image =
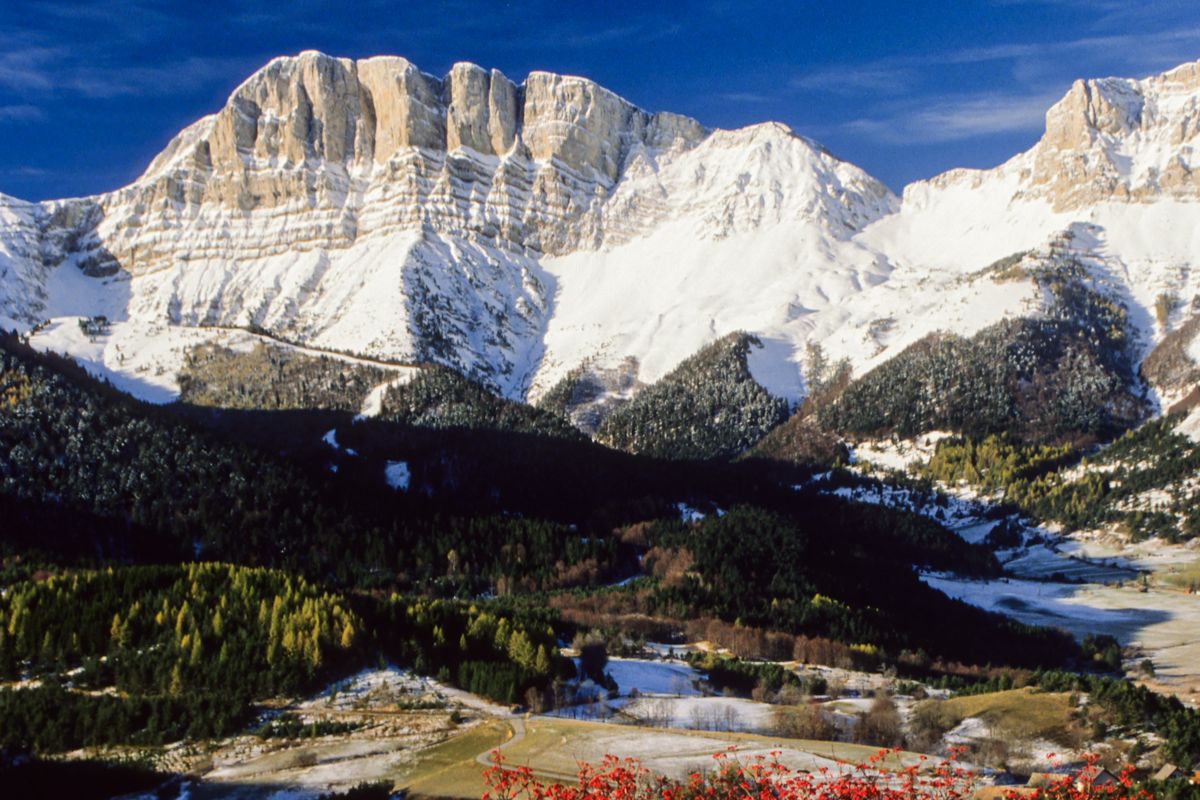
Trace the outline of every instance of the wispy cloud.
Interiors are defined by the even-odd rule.
[[[189,57],[174,63],[153,67],[136,66],[96,67],[88,65],[76,65],[61,72],[54,87],[61,91],[75,92],[85,96],[100,98],[124,95],[143,96],[161,96],[237,74],[245,70],[248,60],[240,58],[217,58]]]
[[[123,0],[119,11],[115,11],[111,4],[103,2],[89,3],[84,0],[38,0],[28,3],[29,10],[38,18],[60,22],[81,23],[103,29],[107,35],[133,41],[146,41],[158,37],[171,30],[180,28],[184,24],[180,18],[170,10],[171,4],[156,3],[151,0]]]
[[[1200,27],[1184,27],[1164,30],[1102,34],[1029,42],[1005,42],[905,55],[855,64],[832,66],[799,74],[788,84],[797,91],[855,96],[892,95],[876,112],[828,127],[831,132],[847,132],[877,142],[891,144],[916,142],[941,143],[1008,134],[1038,132],[1043,128],[1045,111],[1059,99],[1074,79],[1112,75],[1115,63],[1126,76],[1138,77],[1155,73],[1200,56]],[[987,65],[988,74],[994,74],[997,64],[1007,64],[1007,84],[993,84],[979,91],[947,92],[939,79],[946,69]],[[1088,5],[1102,10],[1114,4],[1084,0],[1045,0],[1065,4]],[[1032,0],[993,0],[1010,3],[1036,2]]]
[[[1200,57],[1200,25],[1159,31],[1100,35],[1028,42],[1012,42],[905,55],[862,63],[838,64],[796,76],[790,83],[797,88],[825,90],[875,90],[879,84],[889,83],[903,89],[917,84],[923,75],[936,68],[1004,61],[1018,63],[1038,61],[1081,77],[1080,68],[1089,69],[1093,60],[1112,65],[1114,61],[1123,63],[1129,72],[1158,71],[1167,66]],[[1076,60],[1065,61],[1068,56]]]
[[[219,79],[225,79],[246,69],[253,59],[216,57],[185,57],[173,62],[154,66],[130,64],[114,65],[86,57],[86,53],[59,48],[27,46],[5,50],[0,56],[0,89],[19,97],[32,98],[49,95],[75,95],[93,98],[104,98],[120,96],[160,96]]]
[[[750,92],[724,92],[716,96],[723,100],[731,103],[752,104],[760,104],[772,102],[775,98],[765,94]]]
[[[1005,7],[1028,7],[1039,6],[1047,8],[1073,9],[1088,12],[1093,12],[1094,16],[1089,20],[1091,27],[1104,28],[1126,19],[1135,19],[1152,23],[1162,18],[1177,15],[1181,12],[1193,12],[1195,7],[1193,0],[1141,0],[1135,3],[1124,0],[991,0],[992,6]]]
[[[593,30],[580,30],[573,32],[566,32],[560,38],[563,43],[572,47],[591,47],[629,41],[648,42],[674,35],[681,30],[681,25],[673,24],[653,25],[637,24],[604,28]]]
[[[64,55],[65,49],[39,46],[20,46],[4,40],[8,37],[0,37],[0,78],[0,88],[20,93],[46,91],[53,87],[53,80],[50,73],[54,63]]]
[[[16,104],[12,105],[0,105],[0,123],[11,122],[36,121],[44,118],[44,114],[41,109],[36,106],[27,104]]]
[[[860,118],[849,121],[842,127],[848,131],[888,144],[911,143],[942,143],[1005,134],[1041,131],[1047,108],[1060,96],[1056,93],[1012,94],[982,93],[975,95],[957,95],[905,106],[881,116]]]
[[[991,0],[992,5],[999,6],[1030,6],[1034,5],[1047,6],[1066,6],[1102,10],[1106,10],[1114,8],[1119,8],[1126,4],[1126,0]]]
[[[1061,68],[1066,67],[1079,71],[1079,62],[1064,62],[1065,57],[1102,57],[1106,64],[1121,62],[1135,69],[1160,69],[1164,58],[1187,60],[1200,56],[1200,25],[1152,32],[1135,32],[1020,43],[1004,43],[982,47],[972,47],[918,57],[916,63],[933,66],[980,63],[1005,60],[1042,59],[1052,62]]]
[[[0,26],[0,93],[27,100],[51,96],[78,96],[97,99],[124,96],[161,96],[195,84],[228,78],[232,70],[245,70],[248,59],[177,53],[174,58],[149,64],[128,54],[145,50],[144,43],[156,37],[165,37],[186,23],[170,5],[139,0],[128,0],[117,14],[108,4],[43,0],[13,9],[22,13]],[[69,24],[86,30],[67,36],[55,27]],[[71,35],[76,39],[68,47],[61,42]]]
[[[853,95],[875,93],[891,94],[904,92],[911,88],[916,79],[915,70],[896,62],[877,62],[872,64],[846,67],[842,66],[806,72],[791,79],[788,84],[795,89],[841,95]]]
[[[28,178],[40,178],[49,176],[54,173],[42,168],[30,166],[18,166],[0,170],[0,174],[7,177]]]

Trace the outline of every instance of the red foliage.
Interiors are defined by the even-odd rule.
[[[977,775],[955,763],[958,752],[935,766],[925,762],[892,771],[882,765],[892,751],[884,750],[872,757],[869,764],[811,773],[795,771],[779,762],[779,753],[772,753],[771,758],[757,757],[748,763],[739,762],[731,753],[716,754],[714,768],[706,773],[693,773],[685,782],[654,775],[636,759],[608,756],[598,765],[580,764],[576,785],[542,784],[528,767],[506,767],[499,751],[493,753],[493,766],[483,773],[487,788],[482,800],[689,800],[739,798],[746,800],[969,800],[977,786]],[[1153,800],[1151,793],[1133,787],[1130,768],[1109,785],[1095,780],[1100,771],[1092,758],[1081,771],[1034,790],[1010,791],[1004,797],[1043,800]]]
[[[1090,754],[1085,757],[1085,765],[1077,773],[1064,775],[1038,788],[1036,792],[1019,795],[1023,798],[1033,797],[1037,800],[1154,800],[1153,794],[1143,787],[1136,786],[1133,778],[1134,768],[1128,764],[1115,776],[1100,767],[1097,756]],[[1005,795],[1010,800],[1018,795],[1014,791]]]

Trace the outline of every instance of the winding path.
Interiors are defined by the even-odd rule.
[[[492,766],[491,755],[495,751],[505,749],[519,742],[525,738],[526,732],[526,727],[524,718],[515,715],[504,720],[512,727],[512,736],[506,741],[477,755],[475,761],[480,764],[486,766]]]

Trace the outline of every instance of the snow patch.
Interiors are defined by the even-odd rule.
[[[386,483],[392,488],[399,491],[407,491],[410,485],[411,475],[407,462],[401,461],[388,461],[385,466],[384,473]]]
[[[384,396],[389,389],[405,385],[413,380],[420,373],[420,367],[399,368],[397,377],[372,388],[364,400],[359,414],[355,417],[355,421],[360,421],[364,419],[378,416],[382,411],[382,404]]]
[[[1194,442],[1200,443],[1200,405],[1190,411],[1187,415],[1175,428],[1177,432],[1186,436]]]
[[[913,440],[890,439],[886,440],[867,440],[855,444],[852,451],[853,463],[865,462],[888,469],[906,473],[914,463],[929,460],[935,452],[938,442],[955,434],[943,431],[932,431]]]

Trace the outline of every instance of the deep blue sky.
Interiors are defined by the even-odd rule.
[[[399,53],[436,75],[461,59],[500,69],[518,82],[533,69],[586,75],[648,110],[670,110],[691,115],[710,126],[731,127],[767,120],[782,121],[897,188],[955,166],[992,166],[1033,143],[1041,132],[1043,112],[1077,77],[1144,76],[1200,57],[1200,4],[1195,0],[845,0],[712,0],[658,5],[648,2],[370,2],[303,0],[276,3],[31,0],[0,0],[0,191],[31,200],[85,194],[116,188],[132,180],[179,128],[219,108],[234,87],[271,57],[313,48],[348,57]]]

